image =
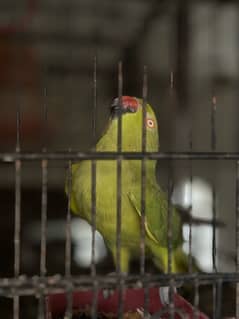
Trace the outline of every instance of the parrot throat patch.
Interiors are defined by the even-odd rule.
[[[119,102],[119,98],[115,98],[112,103],[111,108],[112,114],[116,116],[120,114],[129,113],[133,113],[137,112],[139,105],[137,98],[128,96],[122,96],[121,103]]]

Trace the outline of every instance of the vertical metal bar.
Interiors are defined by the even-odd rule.
[[[73,162],[69,161],[68,166],[68,180],[67,180],[68,198],[67,212],[66,221],[66,232],[65,251],[65,274],[66,278],[70,279],[71,277],[71,207],[72,187],[72,163]],[[71,318],[72,316],[72,288],[73,287],[69,286],[66,293],[67,299],[66,313],[65,316],[67,318]]]
[[[189,160],[189,173],[190,193],[190,207],[191,205],[189,224],[189,245],[188,266],[188,272],[191,273],[193,272],[193,268],[192,247],[192,224],[193,204],[193,165],[192,160]],[[189,136],[188,137],[190,154],[193,150],[193,114],[192,105],[189,110],[190,122]],[[198,302],[199,295],[198,294],[198,287],[197,282],[198,281],[194,282],[195,296],[193,314],[193,319],[198,318],[198,312],[195,306]]]
[[[121,270],[121,209],[122,177],[122,163],[120,155],[117,159],[117,216],[116,239],[116,246],[117,256],[116,258],[117,262],[117,266],[116,268],[119,280],[119,301],[118,318],[123,318],[123,286]],[[120,107],[122,103],[123,82],[122,65],[121,60],[118,65],[118,101]],[[121,113],[119,113],[118,121],[117,144],[117,149],[119,154],[122,150],[122,120]]]
[[[237,160],[236,165],[236,272],[239,273],[239,160]],[[239,282],[237,282],[236,287],[236,318],[238,319],[239,317]]]
[[[95,139],[96,135],[96,122],[97,104],[97,53],[94,57],[94,61],[93,78],[93,108],[92,125],[93,136]]]
[[[172,271],[172,210],[171,199],[173,188],[171,172],[172,173],[171,161],[168,161],[168,223],[167,228],[168,254],[168,273],[171,273]],[[171,71],[170,76],[170,92],[171,104],[173,104],[173,100],[174,82],[174,75],[173,71]]]
[[[212,291],[213,297],[212,295],[213,299],[213,319],[216,319],[216,314],[217,310],[216,307],[217,293],[217,289],[216,282],[213,282],[212,287]]]
[[[213,265],[213,269],[216,273],[217,269],[216,262],[216,195],[215,184],[213,184],[212,191],[212,204],[213,218],[212,223],[213,221],[213,234],[212,249]]]
[[[171,196],[172,198],[173,186],[171,173],[172,167],[171,168],[171,163],[169,160],[168,165],[168,210],[167,215],[168,213],[167,234],[167,240],[168,260],[168,273],[171,274],[172,272],[172,216],[173,212],[172,211]],[[169,292],[169,311],[170,319],[174,319],[174,305],[173,300],[174,288],[174,284],[173,279],[170,279]],[[172,71],[170,74],[170,87],[171,99],[171,103],[173,103],[174,78],[174,75]]]
[[[18,278],[20,274],[20,262],[21,244],[20,240],[21,226],[21,161],[16,159],[15,164],[15,219],[14,242],[14,274],[15,278]],[[20,138],[21,122],[20,105],[17,110],[16,127],[17,127],[16,146],[16,153],[20,153]],[[14,296],[13,303],[13,317],[14,319],[18,319],[19,317],[19,296]]]
[[[193,269],[192,257],[192,220],[190,217],[189,224],[189,252],[188,261],[189,265],[188,269],[189,273],[192,273]],[[190,215],[192,218],[193,206],[193,167],[192,160],[190,160],[189,163],[189,169],[190,187],[190,204],[191,208]],[[189,149],[191,153],[193,149],[193,132],[192,134],[193,128],[192,109],[191,107],[190,112],[190,121],[189,140]]]
[[[213,180],[212,187],[212,202],[213,222],[212,224],[213,228],[212,249],[212,253],[213,271],[215,272],[217,271],[216,262],[216,197],[215,180]],[[211,115],[211,150],[215,152],[216,146],[216,110],[217,104],[216,97],[215,94],[212,98]],[[217,293],[217,287],[215,282],[213,285],[213,318],[216,318],[217,308],[216,309]],[[215,178],[215,173],[214,176]]]
[[[217,101],[215,94],[212,98],[212,102],[211,115],[211,148],[214,152],[216,149],[216,117]]]
[[[189,73],[190,75],[189,67],[190,45],[191,34],[190,33],[191,30],[190,25],[190,0],[181,0],[175,2],[176,10],[175,19],[176,23],[175,34],[176,46],[175,50],[176,60],[176,73],[177,93],[179,102],[178,106],[182,109],[188,106],[189,84]]]
[[[43,147],[42,147],[45,152],[47,147],[48,130],[47,122],[48,120],[48,113],[47,96],[47,89],[45,86],[43,94],[43,126]]]
[[[212,247],[213,267],[214,271],[217,271],[216,266],[216,223],[215,225],[216,217],[216,197],[215,182],[214,180],[212,190],[213,208],[212,206],[213,212],[213,240]],[[212,98],[211,118],[211,147],[212,151],[215,151],[216,147],[216,128],[215,124],[216,118],[216,111],[217,103],[216,98],[214,95]]]
[[[172,70],[170,73],[170,93],[173,94],[174,86],[174,73]]]
[[[40,276],[45,278],[46,274],[46,244],[47,216],[47,198],[48,176],[48,161],[44,159],[43,159],[41,163],[42,173],[42,188],[41,195],[42,193],[41,204],[41,236],[40,259]],[[47,93],[45,87],[44,91],[44,95],[43,116],[43,152],[46,152],[47,130],[47,106],[46,99]],[[38,317],[40,318],[44,318],[44,297],[40,292],[39,301],[39,310]]]
[[[216,297],[217,295],[216,302],[216,313],[215,317],[216,319],[220,319],[222,318],[221,314],[222,306],[222,281],[223,280],[219,279],[216,284],[216,290],[217,288]]]
[[[167,240],[168,260],[168,274],[172,274],[172,218],[173,216],[171,198],[173,190],[173,185],[170,172],[170,162],[168,167],[169,171],[168,180],[168,215],[167,234]],[[170,279],[169,288],[169,311],[170,319],[174,319],[174,304],[173,300],[174,288],[174,282],[173,278]]]
[[[48,161],[43,159],[41,164],[42,172],[42,185],[41,212],[41,242],[40,263],[40,274],[43,278],[46,274],[46,239],[47,217],[47,198],[48,176]],[[47,104],[48,103],[44,102],[44,119],[43,132],[44,136],[43,145],[43,152],[46,152],[46,145],[45,145],[47,137],[46,135],[47,127]],[[44,96],[46,99],[46,88],[44,91]]]
[[[168,259],[168,273],[171,273],[172,271],[172,229],[171,231],[172,223],[172,209],[171,204],[172,186],[171,167],[171,163],[172,162],[168,161],[168,220],[167,231]],[[170,91],[171,103],[173,103],[172,100],[173,96],[174,84],[174,74],[171,70],[170,77]]]
[[[142,151],[143,153],[146,152],[146,122],[146,116],[147,110],[146,110],[148,95],[148,77],[147,66],[144,66],[143,81],[143,88],[142,93],[143,97],[142,110]]]
[[[141,251],[140,258],[140,274],[143,276],[145,273],[145,220],[146,196],[146,162],[145,158],[142,159],[141,174],[141,232],[140,253]],[[142,152],[145,153],[146,151],[146,116],[147,94],[147,69],[148,68],[144,67],[143,84],[143,90],[142,117]]]
[[[147,176],[146,165],[146,160],[144,156],[141,163],[141,230],[140,253],[141,251],[140,258],[140,273],[142,277],[145,275],[145,236],[146,208],[146,180]],[[148,67],[144,66],[143,81],[142,98],[143,96],[142,111],[142,151],[143,155],[147,150],[146,147],[147,145],[146,140],[147,136],[146,127],[146,118],[147,110],[146,110],[148,94],[148,77],[147,68]],[[147,285],[144,290],[144,316],[146,317],[148,316],[149,302],[149,291]]]
[[[95,246],[96,240],[95,242],[96,226],[96,171],[96,160],[92,160],[91,163],[91,205],[92,203],[91,212],[92,237],[91,248],[92,255],[91,258],[91,274],[94,285],[93,298],[91,312],[91,317],[93,318],[97,318],[97,311],[96,307],[97,303],[97,289],[95,278],[96,274],[95,253]],[[95,55],[94,59],[93,82],[93,109],[92,124],[93,136],[95,140],[96,132],[96,122],[97,100],[97,56]]]
[[[193,319],[198,319],[199,317],[199,309],[198,311],[199,307],[199,285],[198,278],[196,278],[194,282],[194,287],[195,291],[194,298],[194,304]]]

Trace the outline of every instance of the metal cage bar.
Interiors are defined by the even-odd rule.
[[[215,179],[215,175],[214,178],[212,185],[212,208],[213,220],[212,218],[213,223],[212,228],[213,232],[212,237],[212,257],[213,271],[217,273],[216,252],[216,218],[217,214],[216,207],[216,192]],[[216,135],[216,118],[217,102],[216,97],[214,94],[211,101],[211,132],[211,150],[213,153],[216,149],[216,142],[217,144]],[[213,318],[216,319],[218,314],[217,296],[218,292],[218,287],[217,283],[214,283],[212,289],[213,287]]]
[[[199,316],[199,310],[198,312],[199,306],[199,282],[198,278],[195,278],[194,283],[194,314],[193,319],[197,319]]]
[[[190,274],[193,270],[192,250],[192,220],[190,217],[189,224],[189,252],[188,261],[189,265],[188,269]],[[193,169],[192,160],[189,160],[189,172],[190,190],[190,209],[192,214],[193,208]],[[191,116],[190,119],[191,124],[190,127],[188,139],[189,139],[189,149],[191,153],[193,149],[192,129],[192,114],[190,113]]]
[[[172,258],[173,258],[172,254],[173,250],[172,241],[173,237],[172,228],[172,220],[173,216],[172,205],[173,184],[172,169],[172,163],[169,159],[168,164],[168,179],[167,183],[168,185],[167,206],[168,204],[167,213],[167,241],[168,263],[168,267],[167,271],[169,275],[172,274]],[[174,300],[173,295],[174,297],[175,284],[172,278],[169,282],[169,313],[170,319],[173,319],[175,314],[175,310]],[[170,77],[170,107],[173,107],[174,101],[174,74],[175,73],[171,72]]]
[[[44,159],[49,160],[57,160],[61,161],[72,160],[90,160],[94,159],[101,160],[109,160],[121,158],[121,160],[127,159],[128,160],[140,160],[144,159],[151,160],[194,160],[210,160],[221,160],[232,161],[239,160],[239,152],[173,152],[147,152],[143,153],[139,152],[88,152],[66,151],[64,152],[49,152],[45,153],[41,152],[4,152],[0,153],[0,162],[11,163],[17,160],[26,161],[40,161]]]
[[[92,253],[91,258],[91,275],[94,282],[93,293],[93,297],[91,309],[91,315],[92,319],[97,318],[97,283],[94,278],[95,278],[96,274],[95,250],[96,238],[96,188],[97,182],[96,178],[97,170],[97,164],[96,160],[92,160],[91,165],[91,206],[92,204],[91,211],[91,216],[92,234],[91,249]],[[97,101],[97,56],[95,55],[94,59],[93,82],[93,109],[92,124],[93,136],[95,139],[96,133],[96,123]]]
[[[117,214],[116,219],[117,223],[116,228],[116,271],[118,275],[119,299],[118,318],[123,318],[123,298],[124,282],[122,277],[121,260],[122,257],[121,252],[121,234],[122,224],[121,226],[122,218],[122,204],[121,200],[122,192],[122,161],[121,157],[117,157],[116,170],[117,182],[116,189],[117,189],[116,214]],[[122,62],[120,61],[118,65],[118,101],[119,107],[122,103],[123,87],[123,75]],[[120,152],[122,151],[122,118],[120,112],[118,117],[117,136],[117,151]]]
[[[16,279],[20,276],[21,247],[21,237],[20,239],[21,231],[21,169],[22,165],[21,160],[17,159],[15,161],[15,216],[14,239],[14,275]],[[17,127],[16,146],[16,153],[20,153],[21,149],[20,141],[21,139],[21,111],[20,106],[17,108],[16,129]],[[20,301],[18,296],[14,294],[13,303],[13,319],[19,319],[19,313]]]
[[[93,287],[93,282],[91,277],[86,275],[78,276],[73,276],[69,278],[59,275],[55,275],[51,276],[47,276],[43,279],[39,276],[35,276],[31,277],[21,276],[18,278],[10,278],[0,279],[0,296],[22,296],[37,295],[40,287],[47,294],[65,292],[70,283],[74,289],[82,289],[83,291]],[[196,279],[201,286],[215,283],[220,280],[223,283],[232,283],[237,284],[239,281],[239,275],[237,272],[229,273],[217,273],[202,273],[187,274],[189,273],[181,274],[163,274],[147,276],[143,278],[139,275],[129,275],[124,278],[125,287],[137,287],[137,281],[142,281],[143,285],[147,284],[150,287],[154,287],[160,285],[169,285],[171,280],[173,279],[176,287],[181,284],[193,283]],[[96,279],[99,285],[108,288],[114,288],[118,278],[117,273],[116,275],[106,276],[96,276]]]
[[[236,273],[239,274],[239,162],[237,159],[236,166]],[[239,282],[237,282],[236,285],[236,318],[239,318]]]
[[[73,162],[69,161],[68,166],[68,176],[67,180],[68,198],[67,208],[66,221],[66,227],[65,254],[65,274],[66,278],[71,278],[71,208],[72,188],[72,163]],[[66,293],[67,293],[67,298],[66,315],[67,319],[72,317],[72,302],[73,304],[72,297],[72,285],[68,285]]]
[[[145,246],[145,240],[146,232],[145,228],[146,218],[146,184],[147,174],[146,165],[146,161],[147,160],[143,159],[141,165],[141,191],[140,189],[141,195],[141,212],[140,245],[140,273],[142,277],[145,276],[145,259],[146,255]],[[143,74],[142,97],[142,143],[141,148],[143,153],[146,152],[147,142],[146,120],[147,110],[146,110],[148,95],[148,75],[147,68],[148,67],[144,66]],[[144,288],[144,314],[145,318],[148,314],[149,302],[149,293],[148,288],[146,285]]]
[[[47,272],[46,265],[46,253],[47,249],[46,245],[47,245],[46,241],[47,233],[47,205],[48,199],[47,195],[48,185],[48,160],[43,159],[41,162],[42,186],[41,184],[41,233],[40,256],[40,276],[44,278]],[[46,87],[44,90],[44,94],[43,117],[43,123],[44,121],[43,128],[44,126],[43,133],[43,152],[46,152],[47,130],[47,120],[48,112],[46,100],[47,94]],[[44,296],[40,290],[39,292],[39,310],[38,315],[39,319],[44,318],[45,311],[44,302],[45,304]]]

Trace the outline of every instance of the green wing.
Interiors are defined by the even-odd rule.
[[[161,190],[159,186],[151,183],[148,180],[146,183],[146,190],[145,199],[146,203],[145,216],[145,230],[148,237],[156,243],[163,247],[167,247],[168,231],[168,202],[166,194]],[[178,247],[182,242],[182,230],[181,221],[179,216],[175,208],[171,207],[172,211],[172,229],[172,243],[174,248]],[[128,197],[137,214],[141,217],[141,197],[137,190],[132,191],[128,192]]]

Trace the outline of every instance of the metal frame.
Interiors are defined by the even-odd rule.
[[[65,152],[47,152],[45,145],[40,153],[21,152],[21,120],[20,107],[17,111],[17,126],[16,149],[13,153],[0,153],[0,163],[15,163],[15,222],[14,245],[14,278],[0,279],[0,296],[13,296],[13,319],[19,319],[19,296],[34,295],[39,298],[39,305],[38,318],[44,318],[45,312],[44,296],[51,293],[63,292],[67,293],[67,304],[66,315],[69,319],[72,315],[72,294],[75,289],[93,289],[94,297],[92,301],[91,318],[97,318],[97,297],[100,287],[118,288],[119,294],[118,318],[123,318],[123,295],[125,287],[136,287],[139,280],[142,284],[145,292],[145,316],[148,312],[149,296],[148,291],[149,287],[166,285],[170,286],[170,302],[169,306],[170,318],[174,317],[175,308],[173,301],[174,287],[185,282],[194,283],[195,291],[194,305],[196,318],[199,299],[199,286],[206,284],[213,284],[214,318],[221,318],[222,283],[227,282],[236,283],[236,314],[239,318],[239,152],[216,152],[216,133],[215,129],[216,117],[216,98],[212,97],[211,126],[211,152],[192,152],[192,136],[190,132],[189,140],[190,152],[174,152],[168,153],[156,152],[150,153],[146,152],[146,131],[144,127],[142,138],[142,152],[138,153],[132,152],[122,152],[122,140],[121,117],[119,118],[118,133],[118,152],[73,152],[69,150]],[[169,175],[168,184],[168,214],[169,218],[168,227],[168,274],[156,275],[146,275],[145,270],[145,184],[146,179],[145,160],[163,160],[180,160],[189,161],[190,167],[190,178],[192,182],[192,160],[227,160],[235,162],[236,204],[236,236],[237,252],[236,273],[217,273],[216,268],[216,240],[215,231],[216,209],[215,201],[216,197],[215,187],[213,187],[213,219],[214,223],[212,256],[213,260],[214,274],[197,274],[192,272],[192,259],[190,253],[189,258],[189,274],[171,274],[171,255],[172,251],[171,240],[172,236],[171,227],[171,201],[170,191],[172,187],[172,179]],[[117,231],[116,236],[117,258],[118,264],[116,268],[116,274],[109,277],[97,276],[95,261],[96,202],[96,182],[97,160],[117,160]],[[84,159],[92,160],[92,259],[90,276],[72,276],[71,271],[71,216],[70,207],[72,172],[71,174],[71,162]],[[141,242],[140,273],[136,276],[130,275],[126,276],[121,273],[120,265],[121,227],[121,177],[122,173],[121,164],[123,159],[134,160],[142,160],[141,208],[142,212],[141,227]],[[21,169],[23,161],[40,161],[42,170],[41,229],[40,275],[32,277],[21,276],[20,263],[21,241]],[[66,219],[65,268],[65,276],[47,276],[46,265],[46,244],[47,210],[48,164],[50,160],[68,161],[69,172],[68,177],[68,189],[69,195]],[[147,77],[148,79],[147,68],[144,67],[142,95],[143,99],[143,126],[145,121],[148,90]],[[94,61],[93,82],[93,110],[95,115],[97,108],[97,57]],[[119,103],[121,103],[123,91],[123,77],[122,62],[118,64],[118,91]],[[44,104],[44,117],[45,135],[47,128],[47,104]],[[96,121],[94,117],[91,125],[95,133]],[[171,74],[170,86],[173,91],[173,74]],[[191,252],[191,243],[192,237],[190,230],[189,243]]]

